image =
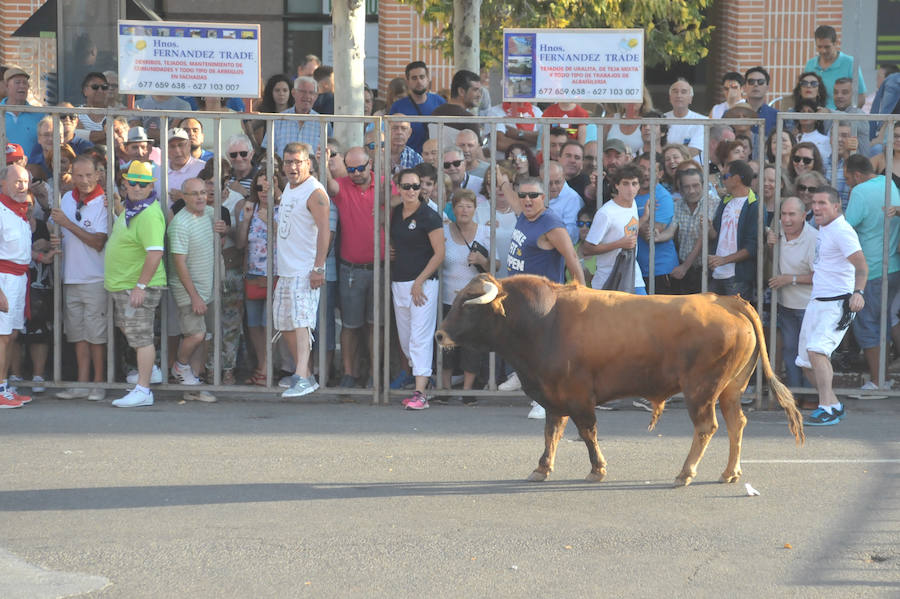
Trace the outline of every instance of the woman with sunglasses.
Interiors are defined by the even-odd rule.
[[[105,74],[98,72],[89,72],[84,78],[82,84],[82,93],[86,102],[81,107],[98,108],[107,108],[107,103],[109,86]],[[88,140],[94,144],[106,144],[105,117],[101,115],[82,113],[78,115],[78,128],[89,132]]]
[[[798,142],[808,142],[814,144],[818,149],[822,159],[825,177],[829,179],[829,173],[831,169],[831,162],[832,148],[829,136],[825,134],[826,128],[823,120],[805,119],[798,118],[796,122],[797,124],[797,138]],[[795,108],[796,112],[803,114],[813,114],[818,111],[818,107],[814,100],[803,99]]]
[[[457,295],[471,280],[481,272],[490,271],[490,262],[487,256],[478,250],[490,248],[490,230],[485,224],[479,224],[473,219],[476,209],[476,197],[474,191],[461,189],[454,192],[451,201],[456,222],[444,224],[443,229],[445,248],[445,258],[442,265],[443,286],[442,290],[443,316],[448,314]],[[486,353],[461,347],[446,351],[442,375],[443,389],[451,389],[451,376],[454,370],[459,369],[463,372],[463,390],[473,390],[475,379],[485,360]],[[457,397],[464,405],[471,406],[477,403],[477,397]]]
[[[528,176],[539,176],[539,170],[537,160],[533,152],[526,144],[516,142],[510,145],[505,154],[505,158],[513,163],[516,169],[517,175]]]
[[[801,174],[812,171],[818,172],[824,176],[825,172],[822,157],[816,145],[810,142],[801,142],[794,146],[790,153],[790,161],[787,172],[789,182],[793,184],[796,182],[796,178]]]
[[[804,204],[806,211],[806,219],[812,226],[816,227],[813,216],[812,209],[812,199],[816,189],[829,183],[823,174],[814,170],[803,172],[796,177],[793,186],[794,194],[801,199]]]
[[[415,392],[401,404],[408,410],[421,410],[429,407],[426,391],[428,380],[432,373],[433,345],[437,314],[438,294],[437,270],[444,261],[445,252],[444,235],[441,217],[419,198],[420,178],[413,169],[404,169],[395,176],[402,202],[392,209],[390,227],[391,289],[399,342],[415,379]]]
[[[271,218],[273,225],[277,223],[278,205],[283,185],[279,175],[276,171],[275,185],[271,187],[264,168],[260,169],[253,177],[249,198],[239,202],[235,207],[238,223],[235,239],[235,246],[240,250],[246,249],[244,284],[245,297],[244,302],[250,346],[255,358],[256,367],[246,384],[265,386],[266,380],[267,362],[265,329],[266,321],[267,273],[269,202],[269,189],[273,190],[274,208]],[[276,254],[276,246],[273,239],[272,267],[275,276]]]

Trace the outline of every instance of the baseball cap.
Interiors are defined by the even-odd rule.
[[[185,129],[178,127],[169,130],[168,134],[169,142],[176,139],[190,140],[189,136]]]
[[[23,148],[19,144],[13,143],[7,143],[6,148],[6,164],[9,165],[25,156]]]
[[[607,138],[604,144],[603,148],[603,152],[610,150],[615,150],[622,154],[628,154],[626,147],[624,143],[621,139],[615,138]]]

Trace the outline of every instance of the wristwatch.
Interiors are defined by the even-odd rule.
[[[320,266],[316,267],[314,266],[311,271],[312,272],[319,274],[324,274],[326,270],[324,266]]]
[[[137,289],[144,290],[146,289],[146,285],[142,283],[138,282],[135,286]]]
[[[857,293],[861,295],[862,296],[864,296],[864,291],[861,289],[857,289],[852,293]]]

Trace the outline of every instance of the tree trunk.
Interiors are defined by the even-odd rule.
[[[454,41],[454,63],[457,70],[465,69],[480,74],[480,22],[481,0],[454,0],[453,19]]]
[[[333,43],[335,93],[335,115],[362,115],[364,110],[365,4],[364,0],[333,0],[332,5]],[[363,145],[364,129],[361,123],[344,123],[336,122],[335,127],[335,135],[344,150],[350,147]]]

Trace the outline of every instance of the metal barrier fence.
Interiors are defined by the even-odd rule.
[[[277,120],[313,123],[319,128],[320,149],[325,146],[329,123],[355,123],[371,125],[385,137],[380,152],[376,151],[372,165],[375,175],[374,201],[383,210],[384,222],[380,223],[377,209],[373,215],[373,228],[390,231],[391,203],[391,123],[401,122],[437,124],[438,165],[442,164],[445,150],[456,143],[447,138],[445,125],[468,123],[479,125],[487,141],[488,179],[491,222],[496,222],[496,177],[498,125],[532,124],[540,133],[542,155],[550,156],[550,130],[554,123],[538,118],[474,117],[444,117],[401,115],[379,117],[316,116],[304,115],[185,112],[46,107],[16,107],[17,111],[45,113],[52,117],[54,139],[61,139],[60,114],[80,113],[104,116],[107,139],[114,140],[113,117],[122,116],[131,119],[160,118],[160,188],[167,197],[168,133],[170,121],[191,117],[211,118],[216,123],[213,132],[215,193],[213,208],[218,215],[222,201],[222,120],[265,121],[267,141],[265,164],[267,179],[274,182],[274,127]],[[372,387],[367,389],[328,387],[323,373],[329,372],[326,343],[318,342],[318,357],[321,387],[349,395],[371,396],[373,403],[386,403],[403,391],[390,389],[392,355],[396,348],[392,342],[390,282],[391,263],[379,261],[380,236],[373,235],[375,307],[371,363]],[[756,127],[754,147],[765,157],[763,119],[722,119],[718,120],[586,118],[565,120],[571,124],[596,124],[601,155],[604,132],[612,125],[651,125],[648,152],[654,156],[661,150],[660,125],[695,125],[703,127],[702,174],[704,192],[699,210],[708,215],[710,129],[717,125]],[[273,234],[267,234],[266,386],[221,385],[222,325],[222,271],[215,269],[213,303],[214,314],[213,381],[201,389],[217,392],[252,394],[280,392],[273,378],[275,340],[272,321],[273,257]],[[54,261],[53,375],[47,386],[125,389],[127,384],[115,381],[115,345],[112,299],[108,299],[108,329],[106,383],[88,383],[62,380],[62,345],[60,259]],[[765,223],[765,210],[758,210],[756,310],[763,314]],[[518,392],[497,391],[496,361],[491,357],[486,390],[452,390],[454,396],[521,396]],[[897,120],[889,115],[832,114],[804,114],[804,118],[832,121],[887,121],[891,127]],[[159,362],[163,371],[168,371],[166,298],[161,303]],[[709,221],[702,219],[701,285],[704,292],[708,286]],[[655,292],[655,209],[649,213],[650,227],[648,291]],[[50,207],[60,205],[59,152],[54,150],[53,162],[54,184]],[[883,383],[886,352],[886,305],[882,300],[880,383]],[[319,319],[320,342],[325,338],[328,285],[321,288]],[[657,164],[651,161],[648,207],[656,204]],[[434,379],[440,389],[444,354],[436,347]],[[832,127],[832,178],[837,176],[837,127]],[[775,211],[772,227],[778,235],[781,186],[776,184]],[[779,140],[786,120],[795,120],[795,113],[779,113],[776,136]],[[756,406],[762,407],[762,372],[756,371]],[[153,388],[176,391],[193,390],[197,387],[164,383]],[[888,180],[891,174],[893,146],[887,142],[885,149]],[[443,185],[438,185],[438,206],[442,213],[448,200]],[[776,146],[776,181],[781,181],[781,143]],[[106,190],[115,190],[114,168],[107,168]],[[888,248],[888,222],[885,226],[883,270],[886,275]],[[491,226],[489,255],[496,256],[496,230]],[[763,208],[765,199],[762,175],[755,191]],[[318,179],[326,181],[327,160],[319,161]],[[776,314],[771,309],[770,340],[777,334]],[[267,211],[267,231],[274,232],[274,210]],[[5,117],[0,128],[0,145],[6,142]],[[274,206],[274,185],[269,185],[268,205]],[[773,256],[773,273],[778,271],[778,243]],[[549,189],[549,169],[543,169],[544,189]],[[115,160],[113,145],[108,146],[108,164]],[[214,252],[216,264],[220,264],[221,252],[218,242]],[[772,290],[772,307],[777,304],[777,290]],[[108,211],[110,228],[115,215],[112,210]],[[602,192],[602,178],[597,185],[598,197]],[[494,260],[490,261],[490,273],[495,274]],[[803,388],[794,392],[809,393],[815,390]],[[602,176],[600,154],[596,165]],[[0,105],[0,114],[12,108]],[[886,207],[891,201],[886,190]],[[774,348],[769,357],[774,362]],[[883,300],[888,296],[884,287]]]

